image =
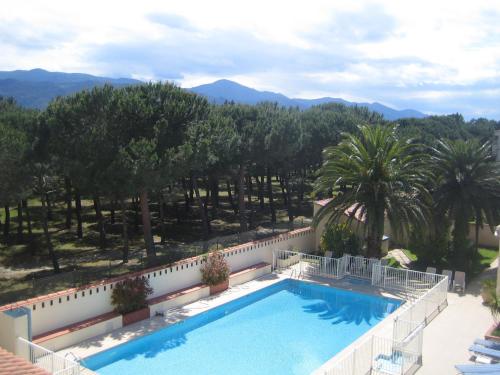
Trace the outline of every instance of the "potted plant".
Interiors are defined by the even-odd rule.
[[[142,278],[131,278],[117,283],[114,288],[111,297],[111,302],[114,307],[116,312],[122,314],[122,320],[123,326],[142,320],[149,318],[150,314],[149,307],[147,303],[147,297],[154,291],[149,285],[148,279]]]
[[[481,295],[483,299],[483,304],[488,305],[492,302],[494,297],[496,293],[496,280],[494,279],[487,279],[482,281]]]
[[[201,268],[202,279],[203,283],[209,285],[210,289],[210,295],[216,294],[221,292],[227,289],[229,285],[229,276],[230,272],[229,267],[221,251],[213,251],[207,258],[206,256],[205,262]]]
[[[494,321],[494,323],[486,333],[485,335],[485,339],[496,341],[500,342],[500,329],[499,325],[500,317],[500,298],[496,294],[492,294],[491,299],[488,305]]]

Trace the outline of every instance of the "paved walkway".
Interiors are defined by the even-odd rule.
[[[435,318],[424,330],[423,353],[423,365],[416,375],[436,375],[457,374],[454,364],[471,364],[468,349],[476,338],[482,338],[487,329],[494,323],[488,308],[482,305],[482,299],[480,295],[481,279],[495,277],[497,268],[497,261],[495,261],[490,268],[468,286],[464,295],[453,293],[448,293],[448,307]]]
[[[389,251],[388,255],[392,257],[397,261],[400,263],[401,267],[405,268],[409,268],[411,261],[405,253],[400,249],[394,249]]]

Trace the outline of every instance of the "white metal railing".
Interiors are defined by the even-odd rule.
[[[302,275],[318,276],[336,278],[351,277],[370,279],[372,285],[380,288],[404,293],[407,303],[402,306],[393,323],[393,339],[371,336],[360,345],[353,349],[343,354],[341,358],[334,359],[325,374],[329,375],[388,374],[406,374],[412,367],[421,365],[422,349],[422,335],[423,329],[434,316],[438,314],[447,303],[448,281],[448,276],[404,269],[382,266],[380,260],[364,258],[359,256],[354,257],[346,254],[341,258],[327,258],[296,252],[276,250],[273,254],[273,265],[275,269],[280,269],[292,267]]]
[[[397,341],[382,337],[376,336],[370,336],[351,351],[338,360],[328,369],[323,373],[326,375],[342,375],[387,374],[405,374],[422,363],[422,348],[423,326],[420,326],[415,329],[406,337],[404,341]]]
[[[275,250],[273,253],[273,268],[278,270],[297,267],[300,275],[317,276],[341,279],[346,276],[370,280],[372,279],[373,265],[380,265],[380,260],[371,258],[370,259],[359,256],[353,256],[345,254],[340,258],[333,258],[317,256],[309,254],[284,250]]]
[[[28,360],[33,364],[41,368],[54,375],[80,375],[80,366],[78,362],[59,355],[43,347],[33,343],[19,336],[18,341],[18,354]]]

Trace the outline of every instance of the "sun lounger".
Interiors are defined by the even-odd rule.
[[[455,367],[460,373],[464,375],[473,374],[490,374],[490,375],[494,374],[499,375],[500,373],[500,364],[488,364],[484,365],[456,365]]]
[[[500,360],[500,350],[490,349],[492,348],[485,347],[481,345],[473,344],[469,349],[469,351],[473,352],[474,354],[479,355],[485,356],[491,358],[495,360]]]
[[[486,347],[491,349],[498,350],[500,351],[500,342],[496,342],[491,340],[480,339],[476,339],[474,342],[475,345],[478,345]]]
[[[450,270],[444,270],[446,269],[442,270],[442,275],[448,276],[448,290],[450,290],[453,284],[453,272]]]
[[[426,273],[430,273],[435,274],[437,273],[437,271],[435,267],[427,267],[426,272]]]
[[[465,283],[465,273],[461,271],[455,271],[455,274],[453,282],[453,288],[456,292],[456,290],[465,291],[466,284]]]

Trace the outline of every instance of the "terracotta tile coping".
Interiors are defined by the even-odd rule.
[[[103,314],[83,321],[71,324],[33,337],[33,342],[39,344],[44,342],[91,326],[114,318],[122,315],[113,311],[109,313]],[[169,293],[153,298],[147,301],[149,306],[153,305],[179,297],[199,290],[208,287],[206,284],[197,284],[196,285],[185,288]],[[247,267],[231,273],[230,277],[233,277],[265,267],[269,265],[268,263],[263,262]]]
[[[72,288],[60,291],[5,305],[0,306],[0,312],[3,311],[10,310],[22,307],[28,307],[34,304],[51,300],[89,289],[94,288],[121,281],[133,277],[139,277],[156,271],[179,266],[201,260],[203,256],[197,256],[195,257],[187,258],[169,265],[165,264],[166,265],[157,266],[143,270],[129,273],[119,276],[113,278],[103,279],[95,283],[75,288]],[[224,249],[223,252],[225,254],[245,248],[252,248],[263,243],[279,240],[283,240],[295,237],[303,233],[307,233],[312,231],[312,227],[306,227],[271,237],[242,244]]]

